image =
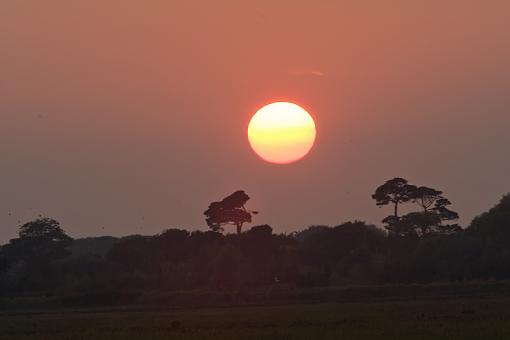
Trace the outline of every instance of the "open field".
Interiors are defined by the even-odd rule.
[[[0,339],[92,339],[96,340],[107,339],[285,339],[510,339],[510,299],[479,299],[475,300],[448,300],[413,302],[352,303],[336,304],[309,304],[263,307],[240,307],[187,310],[119,310],[113,311],[89,310],[32,314],[3,314],[0,318]]]

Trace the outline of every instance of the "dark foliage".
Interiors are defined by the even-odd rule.
[[[505,196],[497,206],[476,218],[467,229],[443,223],[457,216],[441,210],[450,204],[438,190],[427,191],[428,197],[416,196],[408,202],[419,199],[420,210],[401,216],[389,216],[385,222],[389,232],[360,221],[348,222],[334,227],[315,226],[290,234],[275,234],[269,225],[255,226],[243,233],[225,235],[215,231],[190,231],[171,228],[153,236],[136,235],[119,239],[103,238],[72,241],[55,220],[41,219],[26,224],[20,228],[20,236],[0,248],[0,288],[3,295],[53,294],[70,303],[95,304],[123,304],[150,292],[159,292],[168,296],[186,296],[183,292],[206,290],[223,297],[230,296],[249,302],[254,293],[260,296],[292,295],[296,288],[341,285],[397,283],[421,283],[474,280],[510,279],[510,196]],[[236,210],[239,206],[239,200],[224,205]]]
[[[108,236],[103,236],[99,237],[90,237],[77,239],[72,242],[68,249],[73,257],[79,257],[89,255],[99,256],[101,257],[105,256],[115,243],[119,242],[119,239],[114,237]]]
[[[235,225],[237,233],[240,234],[244,223],[251,223],[252,219],[252,214],[258,214],[254,211],[248,211],[245,207],[246,202],[251,198],[243,191],[237,191],[218,202],[212,202],[204,213],[206,217],[206,222],[212,231],[223,231],[222,225],[228,224]]]
[[[72,240],[62,229],[57,221],[47,218],[42,218],[26,223],[20,227],[19,238],[10,240],[8,244],[2,247],[0,257],[3,258],[4,265],[4,275],[2,275],[2,283],[8,287],[16,291],[37,290],[51,290],[57,282],[57,276],[55,272],[55,263],[59,260],[66,258],[70,253],[66,248],[71,244]]]
[[[375,192],[372,196],[378,206],[382,206],[390,204],[394,204],[394,212],[393,216],[398,218],[398,209],[399,205],[410,201],[415,197],[417,188],[413,185],[408,184],[408,181],[402,178],[393,178],[377,188]]]
[[[442,192],[435,189],[423,186],[408,185],[408,181],[402,178],[394,178],[381,185],[372,196],[378,206],[386,205],[391,203],[394,204],[394,213],[381,220],[392,237],[423,237],[435,234],[442,234],[446,235],[458,232],[462,229],[457,224],[449,225],[444,222],[457,220],[459,215],[447,207],[452,204],[449,200],[442,196]],[[421,211],[408,213],[402,216],[398,216],[398,206],[408,202],[412,202],[416,203],[421,207]]]

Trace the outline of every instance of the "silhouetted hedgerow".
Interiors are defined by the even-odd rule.
[[[125,303],[130,296],[146,296],[147,292],[170,292],[203,291],[216,292],[222,299],[230,294],[248,301],[254,296],[291,296],[299,288],[340,285],[395,283],[422,283],[471,280],[510,279],[510,196],[505,196],[497,206],[476,218],[468,228],[451,233],[418,233],[413,237],[396,237],[384,230],[360,221],[348,222],[334,227],[324,226],[312,226],[302,231],[286,234],[275,234],[269,225],[260,225],[238,234],[223,234],[216,231],[192,231],[171,228],[153,236],[134,235],[122,238],[89,238],[85,240],[72,240],[54,219],[38,219],[21,227],[20,236],[0,248],[0,291],[4,296],[44,294],[65,297],[66,301],[97,301]],[[439,192],[435,190],[428,198],[421,197],[418,205],[428,211],[434,207],[443,206]]]

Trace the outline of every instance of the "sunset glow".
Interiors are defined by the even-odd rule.
[[[253,150],[263,159],[272,163],[285,164],[297,161],[305,156],[310,150],[314,143],[316,135],[316,127],[313,119],[307,111],[295,104],[287,102],[276,102],[263,107],[255,113],[250,122],[248,129],[248,139]]]

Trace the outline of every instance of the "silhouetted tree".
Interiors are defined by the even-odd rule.
[[[9,266],[17,268],[17,274],[19,278],[23,278],[21,284],[16,288],[25,289],[46,289],[54,283],[53,271],[54,267],[53,265],[54,261],[66,258],[70,253],[67,249],[72,240],[63,230],[60,225],[56,220],[48,218],[42,218],[26,223],[20,227],[19,238],[10,240],[8,244],[2,247],[2,254],[6,260]]]
[[[485,235],[495,235],[499,240],[503,235],[505,239],[510,239],[510,193],[501,198],[499,203],[488,211],[474,218],[471,224],[467,230],[468,234]]]
[[[383,221],[387,224],[386,229],[393,234],[402,237],[407,237],[414,236],[419,237],[424,236],[432,232],[432,227],[439,225],[441,221],[436,213],[432,212],[427,211],[423,212],[412,212],[402,216],[403,217],[398,217],[390,216]]]
[[[447,208],[451,203],[448,199],[444,198],[441,191],[425,186],[418,187],[414,185],[409,184],[407,180],[400,178],[395,178],[388,181],[377,189],[375,194],[371,196],[376,200],[376,204],[380,206],[394,203],[394,214],[383,219],[386,228],[392,236],[407,237],[422,237],[429,234],[449,234],[458,231],[460,227],[457,225],[447,225],[442,222],[455,220],[459,217],[457,213]],[[422,212],[412,212],[402,216],[398,216],[398,205],[410,201],[415,202],[422,208]]]
[[[432,206],[433,206],[436,201],[443,198],[442,196],[442,191],[435,190],[435,189],[423,186],[419,186],[412,193],[412,197],[413,201],[417,203],[425,212]]]
[[[176,229],[167,229],[151,241],[151,245],[155,254],[154,260],[157,272],[157,284],[159,288],[174,286],[178,286],[178,281],[184,280],[180,276],[177,269],[180,263],[184,262],[190,255],[193,250],[190,246],[189,241],[190,235],[189,231]]]
[[[266,224],[264,225],[260,225],[252,227],[248,232],[249,236],[263,239],[266,238],[270,238],[272,234],[272,227]]]
[[[253,227],[243,234],[240,240],[241,250],[249,270],[246,274],[249,275],[249,283],[254,284],[263,284],[272,283],[277,275],[278,263],[281,241],[272,234],[272,228],[268,225],[259,225]]]
[[[256,301],[262,296],[268,297],[291,293],[296,286],[307,287],[344,284],[366,284],[390,282],[405,283],[494,279],[510,280],[510,195],[505,196],[494,208],[474,219],[470,227],[464,230],[451,222],[458,218],[458,214],[450,209],[451,202],[438,190],[426,187],[414,187],[402,179],[396,179],[392,191],[387,188],[377,195],[379,205],[415,202],[415,211],[405,214],[394,214],[383,219],[389,233],[360,221],[348,222],[338,226],[314,226],[299,232],[275,235],[269,225],[258,225],[239,235],[232,234],[224,235],[216,231],[190,231],[179,229],[168,229],[155,236],[132,236],[101,241],[100,246],[91,240],[72,241],[56,221],[44,218],[30,222],[20,227],[19,237],[0,247],[0,291],[2,295],[26,294],[55,295],[56,299],[78,298],[85,303],[188,303],[202,303],[212,290],[222,289],[212,295],[208,303],[228,303],[234,301]],[[251,212],[244,207],[249,198],[244,192],[239,191],[218,202],[213,202],[206,213],[211,230],[220,230],[225,223],[240,226],[251,220]]]
[[[373,199],[376,200],[376,205],[381,206],[392,204],[394,205],[394,212],[393,216],[398,217],[398,208],[400,204],[411,201],[414,197],[417,188],[413,185],[408,184],[408,181],[402,178],[393,178],[377,188],[375,192],[372,196]]]
[[[250,223],[252,220],[252,214],[257,214],[258,212],[254,211],[250,211],[245,208],[245,204],[251,198],[243,191],[237,191],[218,202],[212,202],[204,213],[208,226],[214,231],[223,231],[222,225],[229,224],[236,226],[237,235],[241,233],[242,225],[245,223]]]
[[[113,246],[107,254],[108,259],[122,266],[127,272],[136,272],[134,271],[145,272],[150,271],[153,267],[154,254],[156,250],[153,243],[153,237],[137,235],[133,235],[124,238],[115,244]]]
[[[448,199],[441,197],[440,199],[436,200],[434,208],[431,210],[433,211],[437,214],[441,221],[448,221],[457,220],[459,217],[458,213],[447,208],[447,206],[451,205],[451,203]]]
[[[509,246],[510,240],[510,194],[503,196],[501,201],[488,211],[474,218],[470,226],[466,229],[465,238],[469,246],[463,253],[469,252],[469,261],[466,270],[469,279],[510,279],[510,250]],[[465,257],[460,259],[465,260]]]
[[[11,240],[5,249],[8,256],[27,261],[32,261],[44,259],[50,261],[66,257],[70,254],[66,248],[70,245],[72,238],[67,235],[60,226],[59,222],[53,219],[47,218],[42,218],[26,223],[20,227],[19,238]]]
[[[345,223],[333,228],[325,226],[313,226],[293,235],[298,242],[298,257],[297,262],[299,270],[298,283],[303,286],[312,286],[325,285],[332,281],[343,282],[359,279],[366,280],[382,267],[382,261],[378,259],[382,256],[386,236],[384,231],[360,221]]]
[[[431,211],[437,214],[437,217],[442,221],[449,221],[458,219],[459,217],[457,213],[447,208],[451,203],[449,200],[442,196],[442,192],[431,188],[422,186],[422,187],[417,188],[413,195],[413,201],[417,203],[421,208],[422,206],[424,212],[428,212]]]

